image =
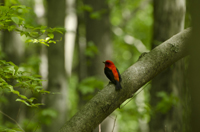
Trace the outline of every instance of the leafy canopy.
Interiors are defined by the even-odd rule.
[[[53,40],[54,38],[54,34],[52,33],[57,32],[63,34],[64,30],[63,28],[48,28],[47,26],[43,26],[35,27],[28,24],[24,18],[25,16],[25,14],[29,13],[30,8],[25,6],[26,5],[15,5],[13,6],[0,6],[0,30],[5,30],[12,31],[14,30],[18,32],[22,37],[23,35],[27,38],[26,42],[28,43],[32,42],[33,43],[40,43],[49,46],[49,43],[57,43],[55,42],[60,40]],[[43,39],[44,38],[38,38],[45,34],[47,37]]]
[[[15,64],[11,62],[7,62],[3,60],[0,60],[0,89],[9,89],[10,92],[17,95],[19,97],[15,100],[22,102],[28,106],[32,107],[36,107],[39,105],[43,105],[40,103],[33,103],[33,101],[37,98],[31,97],[32,98],[27,98],[26,96],[21,94],[18,90],[16,90],[14,89],[21,88],[30,90],[34,93],[39,93],[43,94],[45,93],[49,93],[49,92],[42,89],[42,85],[41,80],[39,75],[31,76],[30,73],[27,72],[19,69],[19,67],[15,65]],[[13,83],[14,85],[14,86],[12,85]]]
[[[26,43],[40,43],[49,46],[50,43],[56,43],[56,41],[60,41],[62,38],[59,40],[53,40],[54,38],[54,32],[57,32],[63,34],[64,30],[61,28],[49,28],[46,26],[40,26],[36,27],[29,25],[25,18],[25,14],[26,15],[30,12],[30,8],[25,6],[26,5],[15,5],[9,6],[12,4],[5,3],[5,6],[0,5],[0,31],[6,30],[11,31],[15,31],[21,35],[26,37]],[[17,95],[17,97],[16,101],[19,101],[31,107],[37,107],[43,103],[34,103],[35,98],[33,97],[29,98],[22,94],[17,90],[16,89],[20,88],[30,90],[32,93],[43,94],[49,93],[49,91],[45,91],[42,87],[42,83],[40,83],[44,80],[41,80],[39,75],[32,75],[21,68],[20,68],[13,63],[11,62],[7,62],[3,60],[0,60],[0,90],[8,89],[10,93]],[[46,36],[45,38],[41,38],[41,36]]]

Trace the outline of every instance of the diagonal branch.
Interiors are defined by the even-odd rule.
[[[137,90],[163,70],[168,67],[175,62],[188,54],[187,52],[186,41],[188,40],[191,29],[187,29],[174,36],[157,47],[150,52],[145,54],[134,64],[125,71],[122,75],[122,90],[116,92],[113,84],[107,86],[97,94],[84,106],[82,110],[76,113],[76,115],[71,118],[58,132],[89,132],[91,131],[116,109],[127,99],[131,97]]]

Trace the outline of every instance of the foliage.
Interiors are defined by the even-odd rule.
[[[132,64],[137,61],[141,53],[149,51],[151,47],[151,43],[152,31],[151,33],[153,22],[153,17],[152,19],[153,11],[153,7],[151,3],[147,0],[143,0],[133,1],[129,0],[125,2],[126,1],[108,0],[109,4],[112,9],[110,15],[110,21],[112,25],[113,39],[113,49],[114,47],[113,57],[115,64],[120,66],[118,69],[121,71],[123,71],[129,67]]]
[[[5,128],[0,128],[0,131],[3,132],[24,132],[18,128],[11,128],[13,129]]]
[[[40,103],[36,103],[32,102],[37,98],[34,97],[28,98],[17,90],[14,89],[21,88],[33,91],[32,92],[32,93],[36,93],[45,94],[50,92],[43,90],[41,80],[39,75],[37,75],[31,76],[30,73],[25,72],[27,71],[20,70],[20,68],[13,63],[11,62],[7,62],[3,60],[0,60],[0,89],[8,89],[9,91],[10,92],[17,95],[19,97],[15,100],[25,104],[28,106],[33,107],[37,107],[40,105],[44,105]]]
[[[153,12],[153,7],[151,3],[146,0],[139,0],[135,1],[129,0],[124,1],[114,0],[107,0],[108,4],[110,8],[109,13],[112,32],[113,53],[111,57],[115,64],[118,68],[121,73],[136,61],[142,52],[146,52],[150,49],[152,32],[151,34],[153,20],[152,16]],[[111,124],[113,124],[116,116],[117,116],[116,120],[117,122],[116,124],[118,131],[122,132],[133,131],[139,131],[139,120],[145,121],[147,123],[149,119],[150,108],[148,104],[148,89],[146,89],[144,93],[136,98],[138,98],[141,96],[145,98],[141,104],[145,105],[140,107],[138,102],[134,102],[135,98],[127,104],[124,108],[116,110],[112,115],[108,117],[113,119]],[[97,21],[104,18],[100,16],[104,13],[103,8],[97,9],[93,9],[94,7],[83,3],[79,0],[77,6],[77,11],[80,19],[78,20],[83,20],[84,15],[84,11],[90,14],[88,15]],[[93,95],[88,94],[93,92],[95,87],[99,87],[94,85],[96,79],[90,78],[86,78],[77,86],[80,91],[90,99]],[[88,42],[86,47],[85,54],[88,57],[95,57],[96,54],[101,54],[92,42]],[[87,31],[82,32],[79,24],[79,29],[81,33],[81,37],[83,37]],[[76,103],[73,99],[69,103],[74,105]],[[70,111],[74,111],[73,107]],[[107,82],[103,84],[106,85]],[[71,94],[76,94],[75,92]]]
[[[153,17],[152,19],[153,11],[153,7],[151,3],[146,0],[140,0],[134,1],[130,0],[124,1],[112,0],[108,0],[109,4],[111,9],[112,9],[110,15],[110,20],[112,27],[113,37],[112,35],[113,47],[113,59],[115,64],[118,68],[121,73],[130,66],[137,61],[142,52],[146,52],[150,49],[152,33]],[[150,118],[150,106],[148,103],[149,99],[148,95],[148,91],[150,86],[146,87],[141,94],[139,94],[130,101],[126,106],[121,109],[117,109],[114,113],[117,118],[118,127],[119,132],[136,131],[142,131],[140,127],[142,121],[144,128],[148,122]],[[143,101],[139,101],[142,97]]]
[[[87,47],[85,51],[85,55],[89,57],[94,58],[97,53],[98,55],[98,50],[96,46],[93,42],[89,41],[91,42],[88,42]]]
[[[25,36],[27,38],[26,43],[40,43],[49,46],[50,43],[56,43],[56,41],[60,41],[63,39],[57,40],[53,40],[54,38],[54,32],[57,32],[63,34],[64,30],[63,28],[50,28],[46,26],[41,26],[35,27],[30,25],[30,21],[29,23],[25,18],[28,13],[30,13],[31,8],[28,7],[24,5],[19,4],[18,0],[14,0],[12,1],[6,0],[3,6],[1,4],[0,9],[0,15],[1,13],[0,22],[0,30],[17,31],[21,36]],[[33,103],[36,98],[32,97],[31,98],[27,98],[26,96],[21,94],[18,90],[14,89],[19,88],[26,89],[32,91],[32,93],[41,93],[39,94],[49,93],[49,92],[42,89],[42,80],[41,80],[39,75],[36,75],[32,76],[32,75],[21,68],[15,65],[14,63],[1,60],[0,63],[0,68],[1,66],[0,73],[0,81],[1,89],[9,89],[10,92],[17,95],[19,97],[15,100],[21,102],[22,102],[28,106],[32,107],[36,107],[43,104],[39,103]],[[48,36],[44,39],[39,37],[43,36],[41,35],[45,35]],[[15,84],[13,87],[13,83]]]
[[[27,106],[32,108],[33,107],[37,107],[43,104],[38,101],[38,97],[36,95],[51,93],[49,91],[45,91],[42,87],[42,83],[41,76],[37,75],[31,75],[32,71],[38,74],[38,70],[36,68],[39,62],[36,57],[32,57],[28,63],[23,64],[23,67],[19,67],[11,62],[7,62],[3,60],[0,60],[0,88],[1,94],[11,93],[17,96],[16,101],[21,102]],[[0,11],[0,31],[8,30],[10,32],[15,31],[26,39],[25,43],[40,43],[49,46],[50,43],[55,43],[62,40],[62,38],[59,40],[54,40],[54,33],[57,32],[62,34],[66,31],[62,28],[52,28],[45,26],[39,26],[33,25],[32,16],[31,12],[33,12],[31,8],[24,5],[19,4],[18,0],[5,0],[3,5],[1,2]],[[28,131],[32,131],[37,128],[39,117],[44,117],[41,119],[50,119],[47,117],[53,117],[57,116],[51,111],[46,110],[46,114],[43,110],[39,116],[37,120],[28,119],[28,121],[24,119],[23,122],[27,125],[22,127]],[[0,124],[2,123],[3,125],[0,125],[0,131],[3,132],[14,132],[25,131],[17,123],[14,118],[8,116],[7,114],[2,116],[6,116],[16,123],[14,124],[10,122],[3,122],[3,124],[0,119]],[[1,105],[6,104],[12,105],[7,100],[4,96],[0,96]],[[30,72],[26,72],[30,64],[35,66],[34,70],[30,70]],[[33,94],[29,97],[31,95],[24,94],[28,92]],[[29,19],[26,19],[28,15]],[[2,51],[0,55],[3,55]],[[45,121],[41,123],[46,123]],[[23,89],[23,93],[21,92]],[[5,56],[0,56],[3,57]],[[29,113],[30,115],[30,110]]]
[[[31,25],[34,23],[30,19],[32,15],[32,9],[26,6],[21,4],[16,0],[5,0],[3,5],[1,2],[0,11],[0,31],[4,31],[6,30],[10,31],[15,31],[26,39],[25,43],[40,43],[49,46],[50,43],[55,43],[61,40],[54,40],[54,33],[57,32],[63,34],[64,31],[63,28],[52,28],[45,26],[39,26]],[[0,60],[0,88],[1,94],[11,93],[17,96],[16,101],[20,102],[24,104],[29,107],[37,107],[43,104],[38,101],[38,97],[36,95],[51,93],[49,91],[45,91],[42,87],[42,80],[40,75],[32,75],[32,70],[29,72],[27,72],[28,67],[29,63],[27,63],[20,67],[11,62],[7,62],[3,60]],[[19,131],[23,131],[17,121],[8,115],[4,114],[18,125],[16,126],[9,122],[5,122],[3,126],[0,126],[0,131],[11,131],[15,132]],[[29,123],[28,124],[29,128],[27,126],[23,127],[32,131],[38,126],[37,121],[33,121],[29,119]],[[38,65],[39,61],[34,58],[30,59],[30,64],[35,65],[35,69]],[[7,99],[2,95],[0,99],[2,104],[8,104]],[[4,53],[0,52],[2,57],[4,57]],[[39,74],[37,68],[35,73]],[[32,94],[26,95],[27,92]],[[26,19],[28,15],[29,19]],[[21,92],[23,89],[23,93]]]
[[[81,2],[83,1],[78,1],[79,3],[78,2],[79,5],[77,10],[78,14],[82,14],[84,11],[89,13],[89,17],[92,19],[98,20],[102,19],[103,14],[104,14],[108,12],[108,9],[104,9],[96,10],[90,5],[83,3]]]
[[[140,122],[143,122],[143,126],[145,129],[145,123],[148,123],[150,119],[150,113],[151,111],[150,106],[148,102],[149,98],[148,92],[150,87],[151,87],[150,83],[147,83],[147,84],[134,94],[133,97],[127,100],[122,104],[121,103],[120,109],[115,110],[114,113],[115,116],[118,123],[119,124],[118,129],[120,132],[135,131],[141,131],[140,124]]]
[[[38,120],[40,120],[40,122],[44,124],[49,125],[51,124],[53,118],[57,117],[58,113],[54,110],[49,108],[45,109],[44,109],[39,112],[38,116]]]
[[[103,88],[104,84],[103,81],[101,81],[95,77],[90,77],[83,79],[80,83],[78,87],[78,88],[82,94],[91,93],[93,93],[95,88],[99,88],[99,89]]]
[[[92,76],[93,77],[88,77],[82,80],[78,86],[78,89],[84,96],[85,94],[84,99],[84,100],[88,100],[87,101],[91,99],[94,95],[94,93],[95,91],[103,88],[104,86],[104,82],[99,79],[99,78]]]
[[[25,6],[26,5],[15,5],[13,6],[0,6],[0,15],[1,13],[0,22],[0,30],[6,30],[11,31],[15,30],[16,31],[22,36],[24,35],[27,38],[26,43],[40,43],[49,46],[50,43],[56,43],[56,41],[58,41],[62,40],[62,38],[59,40],[53,40],[54,38],[54,34],[52,33],[57,32],[63,34],[64,29],[62,28],[47,28],[47,26],[43,26],[35,27],[28,24],[24,18],[25,16],[25,14],[29,13],[30,8]],[[43,36],[41,35],[46,35],[48,36],[44,39],[39,37]]]
[[[163,91],[158,93],[157,92],[157,96],[161,98],[161,100],[157,105],[155,109],[155,111],[158,111],[165,114],[166,113],[175,105],[178,103],[178,98],[174,95],[172,93],[169,95],[167,95],[167,93]]]
[[[112,32],[113,54],[112,58],[121,73],[137,60],[141,53],[150,49],[151,42],[153,18],[152,19],[153,7],[149,0],[139,0],[135,1],[129,0],[124,1],[114,0],[107,0],[110,8],[110,20]],[[51,28],[44,25],[42,26],[35,26],[32,22],[36,20],[30,14],[32,10],[31,8],[20,4],[15,0],[5,0],[5,6],[0,6],[0,30],[17,31],[22,36],[26,37],[26,43],[40,43],[49,46],[50,43],[55,43],[61,40],[54,40],[54,32],[62,33],[66,31],[62,28]],[[24,94],[20,93],[18,89],[23,89],[33,92],[31,93],[45,94],[49,92],[42,89],[40,76],[25,72],[30,68],[29,72],[34,72],[38,74],[39,70],[38,66],[40,62],[36,56],[31,56],[22,66],[24,67],[19,67],[12,63],[13,62],[0,61],[0,90],[7,89],[9,92],[18,96],[17,100],[31,107],[37,107],[43,103],[36,103],[36,97],[27,98]],[[144,120],[148,123],[150,114],[150,108],[148,102],[149,99],[148,94],[148,90],[146,87],[143,92],[137,96],[123,108],[117,110],[113,113],[114,117],[117,116],[118,127],[120,132],[135,131],[139,131],[139,121]],[[73,74],[68,80],[69,84],[67,104],[68,104],[68,118],[76,113],[78,105],[78,100],[77,87],[81,94],[87,95],[85,100],[91,99],[93,95],[89,94],[94,92],[96,88],[101,89],[105,84],[101,79],[94,77],[85,78],[79,84],[77,74]],[[38,112],[35,120],[28,119],[22,120],[27,131],[32,131],[38,129],[34,127],[39,126],[38,122],[46,124],[50,124],[52,119],[56,117],[58,113],[51,109],[45,109]],[[89,5],[84,4],[83,1],[77,0],[77,12],[80,18],[84,17],[84,11],[88,12],[91,18],[97,20],[102,19],[102,14],[107,13],[107,9],[103,9],[95,10]],[[173,95],[166,95],[166,93],[158,93],[161,100],[155,109],[155,111],[167,112],[171,107],[177,103],[177,98]],[[89,42],[86,47],[85,54],[88,57],[92,58],[99,54],[98,49],[93,42]],[[9,127],[10,128],[2,127],[0,131],[20,131],[19,128]],[[0,102],[6,103],[6,100],[0,95]],[[79,28],[82,36],[84,36],[86,31]],[[139,101],[140,97],[144,99],[142,103]],[[74,66],[72,67],[75,69],[78,67]],[[77,61],[76,57],[73,61]],[[30,18],[26,19],[27,15]],[[33,66],[31,70],[30,65]],[[186,17],[190,17],[188,14]]]
[[[13,94],[17,96],[16,101],[21,102],[27,106],[32,108],[37,107],[44,104],[38,101],[38,95],[50,93],[42,88],[42,81],[41,76],[37,75],[32,75],[33,71],[37,74],[39,73],[39,68],[38,68],[40,60],[38,60],[38,56],[36,55],[29,58],[26,57],[26,62],[20,66],[18,66],[11,62],[7,62],[3,60],[0,60],[0,90],[2,95],[9,93]],[[25,38],[25,43],[40,43],[49,46],[50,43],[55,43],[62,40],[62,38],[59,40],[54,40],[54,34],[57,33],[63,34],[66,30],[63,28],[53,28],[45,26],[46,25],[40,26],[34,24],[36,17],[33,17],[33,12],[31,8],[21,4],[16,0],[5,0],[3,4],[1,2],[0,9],[0,31],[8,30],[9,32],[14,31],[24,38]],[[47,109],[41,110],[36,119],[23,119],[22,124],[25,131],[32,131],[38,128],[39,122],[38,124],[39,119],[42,124],[49,124],[50,119],[55,118],[57,115],[54,110]],[[15,132],[24,131],[17,122],[17,119],[14,118],[2,113],[0,117],[5,116],[16,123],[14,125],[10,122],[2,122],[2,119],[0,119],[0,124],[2,123],[4,125],[0,125],[0,131],[11,132]],[[9,103],[5,96],[0,96],[1,105],[5,104],[14,105]],[[33,114],[32,110],[26,111],[30,114]],[[27,95],[27,92],[33,94],[29,98],[30,94]],[[4,53],[0,52],[3,59]],[[19,114],[20,110],[16,110]],[[31,69],[30,65],[34,66]],[[23,89],[23,93],[21,92]]]

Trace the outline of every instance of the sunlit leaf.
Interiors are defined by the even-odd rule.
[[[15,100],[23,103],[27,105],[27,106],[31,106],[29,103],[24,100],[20,99],[17,99]]]
[[[48,33],[48,35],[52,40],[54,38],[54,34],[52,33]]]

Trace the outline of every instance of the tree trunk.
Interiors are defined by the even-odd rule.
[[[104,61],[108,59],[111,59],[112,51],[112,47],[110,37],[111,39],[111,34],[110,36],[111,30],[111,26],[109,20],[109,13],[110,11],[108,5],[105,0],[85,0],[85,4],[86,4],[92,7],[93,11],[91,12],[86,12],[86,22],[85,20],[86,28],[86,38],[87,44],[91,42],[94,43],[98,50],[98,52],[94,57],[90,57],[87,61],[88,61],[88,72],[90,76],[98,76],[103,77],[105,76],[102,68],[103,67],[102,61]],[[99,12],[99,18],[93,18],[91,17],[92,13],[97,13],[95,12]]]
[[[3,38],[2,49],[5,54],[7,62],[8,61],[10,61],[17,65],[19,65],[22,61],[23,60],[24,48],[23,44],[20,39],[21,36],[17,33],[13,31],[10,32],[6,30],[4,30],[3,34]]]
[[[51,44],[48,48],[48,86],[47,90],[53,92],[58,93],[60,94],[51,94],[46,96],[45,103],[46,108],[49,108],[55,110],[57,114],[57,117],[53,119],[51,125],[46,126],[42,129],[46,132],[54,132],[60,128],[63,122],[65,122],[66,118],[66,103],[67,85],[66,80],[67,82],[66,76],[64,58],[64,34],[55,33],[54,38],[56,40],[60,40],[61,36],[62,37],[62,41],[57,42],[56,44]],[[66,5],[65,0],[58,0],[60,1],[54,0],[47,0],[47,15],[48,27],[64,27],[65,13],[65,7]]]
[[[84,4],[91,6],[92,10],[92,12],[85,11],[85,21],[86,41],[86,47],[92,46],[89,44],[94,44],[94,45],[98,50],[98,52],[93,54],[92,56],[86,56],[84,55],[85,51],[83,51],[84,48],[79,50],[82,54],[80,59],[84,57],[85,62],[84,62],[80,60],[80,64],[81,69],[79,70],[86,70],[86,74],[85,71],[80,71],[80,73],[84,73],[87,75],[83,75],[79,77],[79,81],[82,81],[84,78],[94,76],[100,78],[105,79],[105,76],[103,71],[104,65],[102,62],[106,60],[111,59],[112,51],[111,37],[110,32],[111,34],[111,26],[109,20],[109,15],[110,9],[109,11],[108,3],[104,0],[84,0]],[[111,126],[108,120],[110,119],[106,119],[106,124],[101,125],[102,129],[102,131],[112,131],[108,129],[110,125]],[[93,13],[97,13],[98,12],[100,17],[94,18],[91,17]],[[92,97],[95,93],[99,90],[94,88],[94,93],[92,93]],[[79,100],[82,105],[86,103],[86,101],[83,101]],[[80,94],[80,98],[84,98],[85,95]],[[94,130],[97,131],[99,130]]]
[[[189,85],[189,91],[191,95],[191,105],[190,105],[187,107],[191,106],[191,113],[190,126],[191,130],[188,132],[196,132],[200,130],[200,124],[199,126],[200,118],[200,107],[199,103],[200,97],[200,88],[199,84],[200,68],[200,63],[199,59],[200,53],[200,36],[199,38],[200,30],[200,24],[199,26],[200,20],[199,9],[200,5],[200,1],[198,0],[191,0],[193,1],[188,1],[190,6],[190,11],[192,19],[192,28],[193,26],[191,38],[188,42],[188,48],[190,51],[191,57],[190,57],[188,73]]]
[[[65,65],[68,78],[69,77],[71,76],[72,70],[73,57],[75,45],[76,36],[77,24],[77,16],[76,12],[75,5],[76,0],[72,1],[74,0],[66,0],[67,4],[67,15],[65,20],[66,26],[65,24],[65,28],[67,31],[65,35]]]
[[[166,92],[169,96],[172,92],[172,94],[179,98],[179,103],[171,108],[167,113],[163,113],[159,111],[157,111],[152,115],[150,123],[150,131],[154,132],[173,131],[182,131],[183,125],[183,115],[184,111],[183,107],[184,103],[183,102],[183,98],[186,93],[184,89],[185,85],[184,74],[185,71],[184,60],[180,60],[173,65],[173,67],[168,68],[152,80],[152,87],[150,91],[151,96],[151,100],[150,103],[152,107],[154,109],[161,100],[161,98],[157,96],[158,93],[162,91]],[[155,47],[159,44],[163,42],[175,34],[183,30],[184,29],[185,7],[185,0],[154,0],[154,27],[152,47],[154,48]]]

